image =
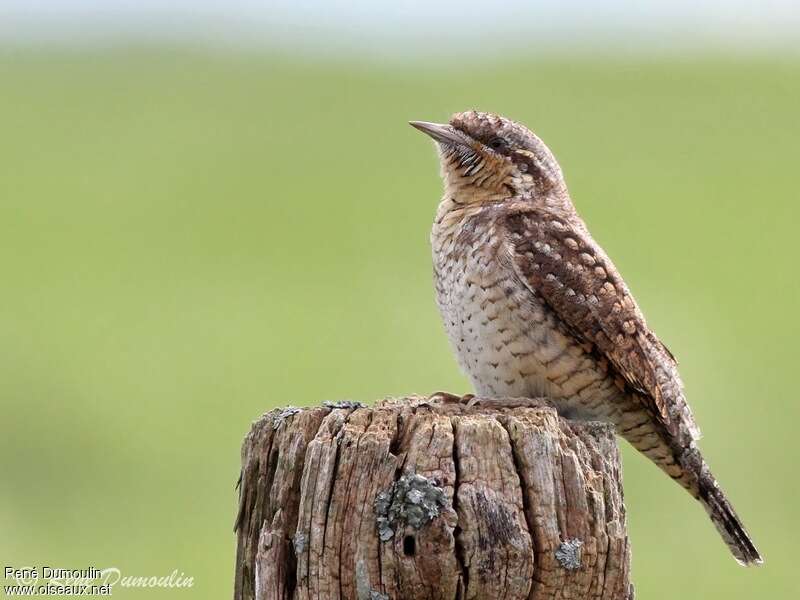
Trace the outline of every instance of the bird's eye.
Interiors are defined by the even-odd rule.
[[[495,137],[488,142],[488,146],[494,150],[500,150],[506,147],[507,143],[506,140],[500,137]]]

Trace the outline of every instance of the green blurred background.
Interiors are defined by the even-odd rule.
[[[11,48],[0,54],[0,265],[4,285],[0,323],[0,470],[0,557],[4,565],[115,566],[129,574],[169,574],[174,568],[196,578],[193,590],[115,590],[116,597],[228,597],[232,590],[235,505],[240,443],[252,420],[272,407],[440,390],[469,392],[447,345],[433,301],[428,233],[440,190],[433,144],[405,124],[410,119],[444,120],[454,111],[480,107],[525,121],[558,155],[580,213],[620,268],[653,327],[679,358],[688,394],[705,435],[702,448],[767,558],[762,569],[737,567],[698,505],[627,446],[623,447],[634,578],[638,598],[794,598],[800,590],[794,556],[798,531],[796,340],[800,336],[797,233],[800,60],[775,57],[508,57],[475,65],[294,58],[276,51],[189,51],[160,46],[120,49]]]

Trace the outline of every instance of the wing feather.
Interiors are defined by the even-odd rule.
[[[610,259],[591,237],[582,222],[576,219],[570,222],[534,208],[528,208],[508,215],[504,222],[509,253],[514,271],[524,285],[543,300],[578,339],[593,346],[594,350],[606,359],[651,412],[676,436],[686,431],[692,439],[700,436],[683,393],[683,386],[677,371],[677,364],[672,355],[648,327],[638,306]]]

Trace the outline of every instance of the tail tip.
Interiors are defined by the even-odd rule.
[[[738,564],[745,567],[756,567],[761,565],[764,563],[764,559],[755,547],[751,546],[746,552],[741,552],[741,548],[737,548],[738,552],[734,552],[734,557]]]

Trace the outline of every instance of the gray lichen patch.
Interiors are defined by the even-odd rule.
[[[302,410],[299,407],[288,406],[282,409],[275,409],[278,411],[273,420],[273,430],[277,430],[283,425],[285,421]]]
[[[575,570],[581,567],[581,554],[580,549],[583,544],[582,540],[574,539],[567,539],[561,543],[555,552],[555,557],[564,568],[568,570]]]
[[[300,555],[304,552],[306,548],[307,538],[305,534],[299,531],[294,534],[293,540],[293,544],[295,555]]]
[[[340,401],[323,401],[323,406],[327,408],[334,409],[352,409],[365,408],[368,406],[363,403],[358,401],[348,400],[342,400]]]
[[[386,490],[377,495],[374,504],[377,528],[381,541],[387,541],[392,538],[398,529],[407,525],[418,530],[437,516],[448,503],[443,489],[436,482],[418,474],[409,474],[401,477]]]

